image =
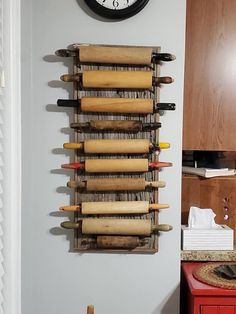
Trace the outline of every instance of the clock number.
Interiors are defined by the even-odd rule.
[[[119,2],[116,0],[113,1],[113,5],[116,9],[119,5]]]

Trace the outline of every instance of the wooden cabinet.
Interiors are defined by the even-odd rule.
[[[184,314],[236,314],[236,290],[224,289],[219,288],[209,285],[202,283],[194,278],[192,274],[193,269],[201,263],[182,263],[182,277],[181,302],[181,313]]]
[[[235,86],[236,76],[236,20],[235,16],[236,8],[236,0],[187,0],[186,48],[185,75],[184,102],[183,150],[211,150],[236,151],[235,129],[236,123],[236,90]]]
[[[225,224],[235,230],[234,235],[236,240],[236,177],[217,177],[208,179],[202,178],[195,176],[183,176],[182,181],[182,223],[187,224],[189,209],[192,206],[196,206],[200,208],[212,208],[216,215],[216,219],[215,220],[217,224]]]

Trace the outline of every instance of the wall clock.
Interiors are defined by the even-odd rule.
[[[136,14],[142,10],[149,1],[150,0],[85,0],[86,3],[92,11],[101,16],[106,18],[115,19],[124,19],[132,16]]]

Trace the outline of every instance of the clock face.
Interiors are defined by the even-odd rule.
[[[98,3],[106,8],[114,10],[121,10],[127,8],[132,5],[136,2],[138,1],[136,0],[97,0],[97,4]]]
[[[84,0],[89,7],[93,11],[97,14],[104,17],[112,19],[124,19],[132,16],[136,14],[143,9],[146,4],[147,4],[149,0]]]

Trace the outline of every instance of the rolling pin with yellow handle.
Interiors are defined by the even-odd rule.
[[[115,113],[119,114],[121,113],[142,114],[152,114],[160,111],[167,110],[175,110],[175,103],[160,103],[154,104],[153,99],[137,98],[119,98],[89,97],[83,97],[79,100],[65,99],[57,99],[57,106],[68,107],[75,107],[79,108],[83,112],[106,113]]]
[[[143,191],[147,189],[154,189],[161,188],[165,187],[165,182],[161,181],[155,181],[151,182],[145,181],[145,178],[98,178],[94,179],[89,179],[85,181],[68,181],[67,186],[71,188],[76,188],[88,191]]]
[[[89,154],[126,154],[132,153],[136,154],[141,153],[151,153],[155,151],[159,151],[161,149],[166,149],[170,147],[170,144],[165,142],[161,142],[158,144],[154,143],[150,143],[149,139],[121,139],[123,140],[117,139],[88,139],[83,142],[73,143],[66,143],[62,146],[66,149],[77,149]]]
[[[111,173],[124,172],[128,173],[133,172],[145,172],[159,168],[164,167],[169,167],[173,164],[169,162],[149,162],[148,159],[88,159],[83,162],[72,163],[68,164],[64,164],[61,166],[62,168],[71,169],[83,170],[89,173]]]
[[[155,211],[161,209],[167,208],[170,206],[166,204],[151,204],[147,201],[111,201],[107,202],[83,202],[78,205],[72,205],[60,207],[60,210],[65,211],[71,211],[75,212],[75,211],[79,212],[84,215],[111,214],[147,214],[151,211]]]
[[[89,46],[80,46],[76,50],[64,49],[60,49],[55,52],[56,55],[62,57],[77,57],[81,63],[90,63],[113,64],[141,65],[149,65],[152,63],[157,63],[160,61],[164,61],[166,62],[175,60],[175,56],[169,53],[161,53],[153,52],[153,48],[139,47],[121,47],[99,46],[95,46],[91,45]]]
[[[158,86],[160,84],[169,84],[173,82],[173,78],[167,76],[165,77],[153,77],[152,72],[150,71],[123,71],[101,70],[85,70],[81,73],[75,74],[65,74],[60,77],[61,80],[67,82],[80,82],[84,88],[89,88],[122,89],[150,89],[154,86]]]
[[[108,132],[106,131],[114,132],[120,132],[137,133],[141,131],[145,131],[144,132],[148,131],[155,130],[161,127],[161,123],[157,122],[149,123],[142,123],[141,121],[135,120],[91,120],[88,122],[72,123],[71,122],[70,127],[76,129],[76,131],[81,132]]]
[[[149,241],[148,238],[142,238],[135,236],[104,236],[98,235],[95,240],[94,238],[88,239],[82,239],[81,245],[86,245],[94,245],[98,248],[105,249],[134,249],[134,248],[146,245]]]
[[[76,222],[66,221],[61,223],[61,227],[68,229],[81,229],[82,234],[88,234],[93,235],[91,234],[114,235],[131,235],[146,236],[150,236],[152,233],[156,233],[160,231],[166,232],[172,230],[172,226],[165,224],[154,225],[151,220],[147,219],[112,219],[98,218],[100,219],[94,218],[86,218]]]

